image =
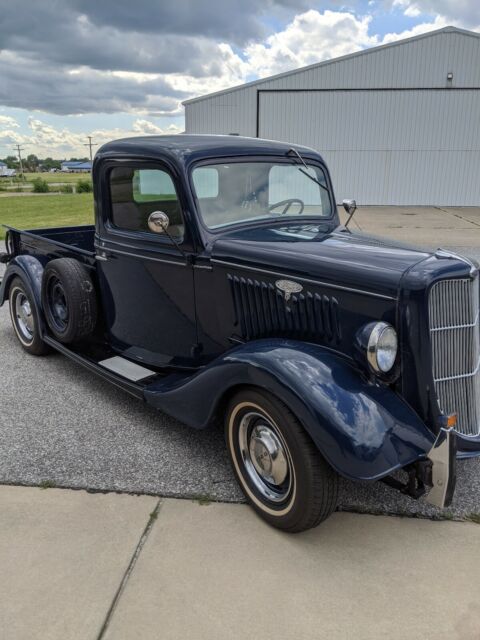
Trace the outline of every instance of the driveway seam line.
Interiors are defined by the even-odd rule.
[[[480,227],[480,224],[469,219],[461,215],[454,212],[451,212],[438,206],[435,206],[434,208],[443,212],[452,217],[454,217],[463,221],[466,221],[471,224],[477,227]]]
[[[127,585],[129,579],[133,571],[137,561],[146,542],[156,520],[162,503],[162,499],[158,499],[154,509],[150,515],[147,523],[137,544],[117,590],[110,606],[107,612],[105,619],[96,640],[102,640],[104,637],[122,595]]]

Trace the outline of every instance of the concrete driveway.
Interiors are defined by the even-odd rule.
[[[11,487],[0,487],[2,514],[0,521],[0,637],[4,640],[131,640],[136,637],[142,640],[241,640],[259,638],[282,640],[385,640],[423,639],[432,640],[477,640],[480,636],[480,614],[478,600],[480,528],[477,524],[337,513],[316,529],[297,535],[283,534],[265,525],[246,505],[208,504],[143,496],[88,494],[82,491]]]
[[[0,311],[0,376],[2,380],[2,396],[0,422],[0,483],[34,485],[41,484],[91,489],[146,493],[165,496],[205,496],[218,500],[238,502],[242,500],[229,466],[221,433],[214,429],[196,432],[145,406],[56,353],[43,359],[28,356],[16,342],[5,305]],[[419,244],[449,246],[480,259],[480,209],[415,209],[399,207],[360,209],[354,217],[355,225],[363,230],[402,239],[407,237]],[[457,495],[451,509],[443,514],[421,502],[415,502],[380,484],[371,485],[343,482],[340,503],[341,509],[374,513],[417,514],[463,518],[480,512],[480,459],[460,463]]]

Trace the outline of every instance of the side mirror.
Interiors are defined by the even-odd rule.
[[[354,199],[344,199],[342,202],[344,208],[347,213],[351,216],[353,215],[356,210],[357,207],[356,202]]]
[[[169,227],[169,219],[167,214],[161,211],[154,211],[149,215],[148,220],[148,226],[149,230],[155,233],[163,233],[167,231]]]

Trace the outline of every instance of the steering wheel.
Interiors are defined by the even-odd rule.
[[[273,204],[268,207],[269,212],[276,208],[280,206],[285,205],[284,209],[281,211],[281,215],[285,215],[293,204],[299,204],[301,208],[298,212],[298,215],[302,214],[304,207],[304,203],[301,199],[297,198],[288,198],[290,199],[283,200]]]

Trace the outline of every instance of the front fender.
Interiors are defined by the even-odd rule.
[[[434,436],[417,415],[399,396],[388,387],[369,383],[363,379],[357,369],[344,358],[319,346],[296,341],[275,339],[252,341],[231,350],[200,371],[187,377],[180,375],[169,376],[162,381],[151,384],[144,392],[147,402],[193,427],[202,428],[210,423],[225,393],[239,385],[252,385],[268,391],[286,403],[303,425],[324,457],[343,476],[357,480],[374,480],[385,476],[397,469],[426,456],[434,441]]]

